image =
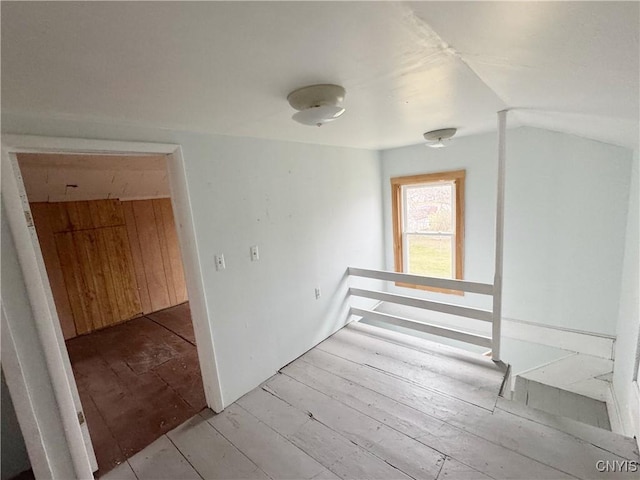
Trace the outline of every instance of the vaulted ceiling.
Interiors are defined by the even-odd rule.
[[[638,149],[639,111],[639,23],[639,2],[77,2],[2,2],[2,112],[145,126],[376,149],[419,143],[423,132],[443,127],[458,127],[460,136],[495,129],[495,112],[511,108],[510,125],[530,125],[572,133]],[[292,89],[314,83],[337,83],[347,88],[345,116],[318,129],[293,123],[286,97]]]

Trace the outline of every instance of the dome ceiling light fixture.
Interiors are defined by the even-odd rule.
[[[449,140],[456,134],[457,130],[456,128],[447,128],[443,129],[440,129],[427,132],[423,134],[424,137],[427,141],[427,146],[434,148],[441,148],[445,147]]]
[[[346,93],[344,88],[338,85],[328,84],[319,84],[303,87],[295,90],[288,95],[287,99],[290,105],[295,109],[299,111],[292,116],[292,119],[304,125],[314,125],[319,127],[326,123],[334,120],[341,116],[345,110],[341,105]]]

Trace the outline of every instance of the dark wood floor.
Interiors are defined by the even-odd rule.
[[[100,474],[104,474],[206,407],[205,399],[188,302],[180,305],[67,341],[67,346],[96,455]]]

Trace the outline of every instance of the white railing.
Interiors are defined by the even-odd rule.
[[[500,343],[500,335],[485,336],[448,327],[441,325],[437,325],[362,308],[351,307],[350,313],[367,319],[376,320],[386,323],[489,348],[492,350],[492,357],[493,361],[499,361]],[[464,317],[490,323],[494,325],[501,322],[500,315],[493,311],[429,300],[387,292],[350,287],[349,295],[366,298]],[[495,298],[496,294],[494,285],[484,283],[428,277],[403,273],[350,267],[348,271],[350,276],[367,278],[423,286],[487,295]],[[492,332],[497,330],[493,327]]]
[[[496,213],[495,267],[493,284],[488,284],[457,280],[418,276],[409,274],[349,267],[348,271],[349,275],[368,278],[486,295],[492,296],[492,311],[484,310],[428,300],[385,292],[353,288],[349,288],[350,295],[362,297],[465,317],[492,323],[491,336],[485,336],[446,327],[418,321],[361,308],[351,307],[351,314],[392,324],[485,347],[490,347],[493,361],[500,361],[501,316],[502,304],[504,217],[505,182],[506,166],[506,136],[507,110],[498,112],[498,171]]]

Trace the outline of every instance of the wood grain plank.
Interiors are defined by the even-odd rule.
[[[261,389],[256,389],[243,397],[236,402],[243,408],[278,432],[303,451],[341,478],[365,479],[409,479],[409,477],[364,449],[354,444],[345,438],[308,415],[292,407],[282,400]]]
[[[108,304],[108,300],[104,294],[102,279],[98,275],[98,271],[100,259],[99,254],[95,248],[96,238],[96,234],[94,230],[81,230],[72,232],[75,254],[78,259],[78,264],[79,272],[83,280],[84,291],[82,293],[88,317],[88,324],[90,324],[92,330],[108,325],[104,318],[105,305],[103,305],[103,300]]]
[[[164,435],[140,452],[129,459],[128,461],[136,476],[140,480],[173,480],[177,479],[186,480],[199,480],[202,478],[165,435]]]
[[[66,209],[70,224],[70,231],[77,231],[91,229],[95,228],[90,207],[90,201],[75,201],[73,202],[65,202],[61,204]]]
[[[67,209],[64,202],[58,202],[56,203],[49,203],[49,210],[52,233],[56,233],[67,232],[72,230],[72,226]]]
[[[416,337],[384,328],[358,322],[352,322],[346,326],[344,330],[355,331],[361,334],[369,336],[388,343],[392,343],[402,347],[412,349],[427,355],[433,355],[475,364],[482,368],[490,376],[493,371],[497,378],[504,376],[505,368],[494,362],[489,358],[484,356],[480,356],[475,353],[421,338]],[[399,312],[391,312],[401,315],[403,314]]]
[[[125,224],[124,213],[122,207],[122,203],[116,199],[105,199],[103,200],[96,200],[87,202],[89,207],[95,229],[96,228],[116,226],[120,226]]]
[[[154,215],[153,204],[151,200],[132,201],[133,211],[140,244],[145,246],[141,250],[152,310],[156,311],[170,306],[169,295],[166,277],[164,270],[160,242]]]
[[[117,323],[131,318],[142,313],[135,280],[132,261],[128,261],[127,254],[129,246],[125,227],[109,227],[96,230],[104,242],[102,251],[104,258],[103,268],[110,273],[113,284],[113,289],[110,293],[110,301],[115,305],[114,309],[115,315],[112,323]]]
[[[172,208],[171,199],[159,199],[158,202],[162,216],[162,224],[164,229],[169,259],[171,270],[171,274],[176,297],[176,302],[181,303],[188,300],[181,253],[177,233],[175,219]]]
[[[173,278],[172,267],[169,253],[168,242],[162,212],[162,199],[153,199],[152,201],[155,220],[155,224],[157,231],[162,259],[162,265],[166,279],[166,283],[168,292],[170,305],[174,305],[177,304],[176,293]]]
[[[347,329],[343,330],[321,343],[317,348],[327,352],[362,364],[366,364],[403,379],[487,409],[493,409],[498,396],[501,384],[500,380],[496,381],[495,377],[483,378],[482,370],[471,365],[467,371],[449,363],[444,359],[423,356],[419,352],[383,342]],[[435,371],[430,370],[432,364]]]
[[[177,334],[194,345],[196,344],[195,337],[189,304],[187,301],[185,303],[160,311],[145,315],[150,319]]]
[[[348,327],[342,329],[330,338],[338,339],[346,344],[352,344],[359,350],[363,350],[395,360],[399,361],[411,367],[422,371],[426,370],[440,376],[451,378],[475,388],[487,390],[497,397],[505,375],[505,370],[495,365],[492,361],[481,355],[445,355],[445,350],[435,355],[430,355],[425,352],[387,341],[383,338],[378,338],[372,335],[364,334],[358,330]]]
[[[217,415],[209,415],[209,423],[273,479],[295,479],[330,478],[332,474],[324,467],[286,439],[238,405],[233,404]]]
[[[118,310],[113,311],[110,296],[114,296],[114,287],[110,276],[105,271],[105,265],[103,265],[103,258],[108,264],[108,258],[104,258],[104,252],[101,247],[100,242],[100,229],[93,229],[89,230],[85,230],[74,233],[74,239],[78,249],[82,249],[84,254],[80,258],[84,260],[84,265],[82,265],[82,274],[86,276],[86,281],[89,286],[89,296],[88,303],[93,306],[92,310],[96,313],[93,323],[93,329],[105,327],[117,322],[118,316]]]
[[[441,471],[438,477],[438,480],[490,480],[490,477],[450,457],[448,457],[445,462]]]
[[[624,458],[631,459],[639,457],[638,447],[634,439],[626,437],[565,417],[555,415],[535,409],[529,408],[518,402],[508,400],[504,398],[499,398],[496,408],[512,414],[541,424],[569,434]]]
[[[565,474],[582,478],[600,476],[595,467],[597,460],[621,461],[620,457],[568,435],[518,417],[509,418],[509,414],[497,410],[496,415],[479,408],[461,407],[462,402],[455,402],[450,398],[437,394],[425,395],[426,390],[414,385],[396,381],[395,388],[390,389],[382,373],[376,372],[372,375],[361,375],[356,365],[334,356],[337,360],[336,374],[342,376],[346,373],[348,378],[338,382],[344,387],[344,382],[355,381],[368,389],[357,393],[362,399],[359,405],[375,418],[381,413],[378,409],[369,409],[369,404],[379,404],[379,398],[371,399],[372,391],[386,396],[404,406],[389,406],[379,418],[384,423],[395,422],[394,417],[398,418],[396,428],[410,429],[411,435],[422,442],[491,476],[496,475],[496,470],[487,470],[482,465],[482,458],[512,458],[507,465],[501,465],[501,469],[510,468],[514,473],[519,470],[530,478],[556,478]],[[414,418],[410,422],[398,413],[406,407],[443,421],[441,428],[423,428],[428,423],[409,412]],[[326,389],[326,379],[316,373],[312,376],[315,387]],[[424,431],[422,435],[417,432],[415,426]],[[286,373],[296,371],[287,366]],[[538,464],[530,464],[528,459],[534,460]]]
[[[51,226],[52,214],[51,204],[45,203],[30,203],[32,215],[43,257],[57,313],[65,340],[75,337],[77,335],[72,311],[61,265],[56,247],[54,234]]]
[[[313,388],[284,375],[276,375],[269,380],[264,388],[269,392],[296,408],[308,414],[355,444],[360,446],[412,478],[435,479],[440,471],[444,458],[440,453],[406,435],[391,428]]]
[[[455,416],[471,416],[486,415],[490,411],[458,399],[444,395],[436,391],[403,381],[399,378],[390,376],[379,370],[350,361],[315,348],[299,358],[301,362],[308,363],[314,367],[360,385],[374,390],[378,393],[387,396],[397,402],[411,406],[439,420],[446,421]],[[288,366],[282,372],[289,374]]]
[[[398,381],[382,373],[336,357],[334,362],[323,352],[313,350],[308,353],[320,353],[308,367],[297,361],[282,370],[288,375],[293,375],[301,381],[312,383],[328,395],[350,406],[388,426],[401,432],[438,451],[491,477],[520,479],[543,478],[550,479],[571,478],[566,474],[451,425],[446,422],[457,416],[471,417],[491,415],[486,410]],[[333,371],[321,371],[328,367]]]
[[[339,331],[343,338],[358,336],[362,342],[368,342],[369,350],[374,349],[378,346],[383,346],[387,355],[399,359],[415,366],[422,366],[427,365],[431,370],[475,386],[501,386],[506,373],[506,365],[494,362],[488,357],[471,352],[378,327],[357,322],[350,324],[345,328]]]
[[[269,477],[263,472],[230,442],[208,423],[205,418],[198,415],[166,434],[189,462],[204,479],[236,479],[240,480],[247,479],[268,479]]]
[[[73,232],[64,232],[55,234],[56,247],[60,261],[62,271],[67,289],[76,329],[78,335],[91,331],[93,327],[89,307],[86,303],[87,299],[85,293],[87,289],[84,276],[82,275],[80,259],[74,241]]]
[[[115,296],[119,306],[119,314],[118,321],[126,320],[142,313],[142,309],[137,287],[133,262],[130,249],[130,244],[125,226],[117,226],[108,228],[100,229],[105,237],[105,244],[108,256],[110,269],[114,275]]]
[[[137,288],[141,305],[142,313],[152,313],[152,308],[143,260],[133,209],[132,202],[128,201],[122,202],[122,206],[129,240],[131,254],[136,278]]]

